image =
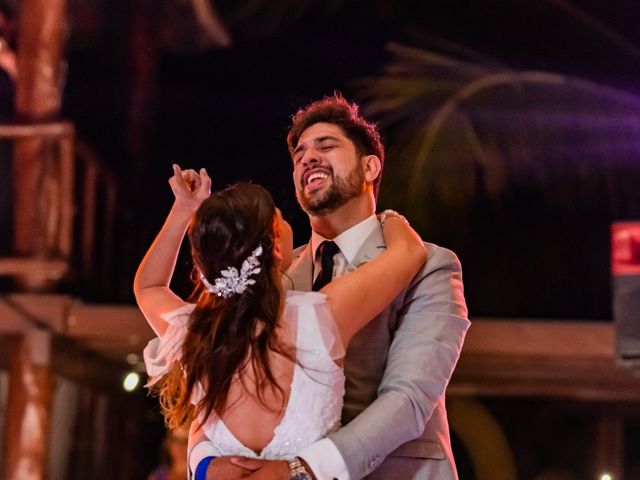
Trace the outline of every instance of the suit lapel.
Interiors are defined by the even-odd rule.
[[[293,253],[298,255],[293,260],[291,265],[287,271],[287,275],[290,280],[292,290],[305,291],[311,291],[312,283],[313,266],[310,242],[307,245],[299,248]],[[377,227],[367,238],[362,244],[348,270],[350,270],[368,262],[380,254],[386,247],[381,228]],[[285,285],[288,282],[284,280]]]
[[[297,250],[298,256],[293,260],[291,265],[287,271],[287,274],[291,281],[292,285],[291,289],[301,291],[311,291],[312,285],[312,263],[311,246],[310,243],[305,246],[300,248]]]
[[[357,267],[370,261],[384,251],[386,248],[381,228],[378,226],[369,236],[364,242],[358,251],[351,265]]]

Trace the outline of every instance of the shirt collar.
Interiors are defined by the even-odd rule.
[[[338,246],[348,262],[351,264],[364,242],[375,229],[378,225],[377,216],[373,214],[364,220],[348,229],[332,239]],[[331,240],[324,237],[312,230],[311,242],[312,258],[315,259],[317,249],[323,241]]]

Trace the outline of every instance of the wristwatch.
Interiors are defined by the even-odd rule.
[[[290,469],[290,480],[313,480],[312,476],[297,456],[291,460],[288,461]]]

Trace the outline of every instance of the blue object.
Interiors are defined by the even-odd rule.
[[[211,461],[217,457],[211,456],[207,456],[199,462],[195,472],[194,480],[206,480],[206,475],[208,467]]]

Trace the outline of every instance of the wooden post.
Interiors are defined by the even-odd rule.
[[[59,171],[60,179],[59,183],[61,195],[60,204],[60,221],[57,240],[57,248],[60,255],[65,259],[69,259],[72,252],[73,222],[75,207],[73,200],[73,194],[75,178],[74,145],[75,137],[73,128],[59,141],[59,151],[60,167]]]
[[[69,248],[65,242],[51,240],[59,236],[58,226],[67,227],[68,214],[60,205],[64,203],[69,174],[59,172],[66,166],[60,164],[58,152],[52,139],[27,138],[16,142],[13,167],[14,189],[14,253],[22,256],[45,258],[66,253],[58,250]],[[16,86],[16,119],[22,123],[38,123],[50,121],[58,118],[61,110],[62,60],[63,41],[65,33],[65,0],[24,0],[20,3],[18,50],[18,78]],[[62,148],[68,150],[68,145]]]
[[[63,39],[66,33],[66,0],[22,0],[20,4],[19,20],[20,24],[18,43],[18,82],[16,90],[16,112],[19,120],[34,121],[50,121],[58,118],[61,108],[61,87]]]
[[[34,123],[50,121],[58,118],[60,114],[61,100],[62,42],[65,25],[65,0],[23,0],[20,5],[20,23],[18,43],[18,81],[16,87],[16,119],[22,123]],[[42,254],[46,244],[43,240],[44,219],[39,218],[37,200],[40,196],[39,188],[42,183],[43,167],[40,157],[46,144],[50,145],[51,140],[25,139],[16,143],[13,171],[15,189],[14,238],[14,251],[18,254],[28,256]]]
[[[604,474],[609,474],[612,480],[622,480],[624,477],[624,418],[620,408],[614,404],[604,403],[600,408],[600,414],[597,423],[595,432],[594,447],[595,451],[592,478],[597,479],[602,478]]]
[[[4,447],[5,480],[44,480],[47,476],[47,462],[50,431],[49,431],[52,396],[52,376],[50,366],[50,353],[51,337],[49,331],[33,328],[27,331],[21,336],[16,338],[12,347],[10,362],[9,396],[7,405],[6,426]]]
[[[81,243],[82,243],[82,263],[83,275],[87,275],[92,271],[94,254],[96,218],[96,204],[98,184],[98,164],[94,161],[90,161],[85,164],[85,169],[82,188],[83,195]]]

